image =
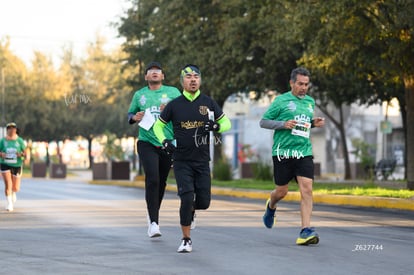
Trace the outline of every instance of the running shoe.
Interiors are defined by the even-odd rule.
[[[160,231],[159,225],[155,222],[153,222],[149,225],[148,230],[148,235],[150,238],[159,237],[162,235]]]
[[[302,245],[317,244],[319,241],[319,236],[312,227],[310,228],[306,227],[308,228],[303,228],[300,233],[300,235],[297,239],[295,244]]]
[[[191,231],[192,230],[196,228],[196,215],[194,210],[192,213],[191,227]]]
[[[14,210],[13,203],[12,202],[8,202],[6,208],[7,211],[12,212]]]
[[[263,216],[263,221],[265,226],[270,229],[270,227],[271,229],[276,222],[275,214],[276,210],[277,209],[271,209],[269,208],[270,198],[266,201],[266,207],[265,212]]]
[[[181,243],[177,251],[179,253],[188,253],[192,251],[192,243],[191,238],[183,238],[181,241]]]

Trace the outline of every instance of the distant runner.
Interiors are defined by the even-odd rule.
[[[2,175],[5,185],[5,195],[7,200],[6,207],[6,211],[13,211],[16,200],[16,193],[20,191],[20,187],[22,170],[23,162],[25,155],[25,150],[26,146],[23,139],[18,135],[18,129],[16,123],[11,122],[6,125],[7,133],[5,137],[0,140],[0,167]]]

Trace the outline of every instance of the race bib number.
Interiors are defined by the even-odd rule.
[[[292,130],[292,135],[303,136],[301,137],[309,138],[310,136],[311,123],[310,122],[298,121],[296,125]]]
[[[8,164],[18,163],[17,162],[17,150],[14,148],[7,148],[5,154],[4,162]]]
[[[17,163],[17,157],[16,153],[6,153],[5,158],[5,163]]]

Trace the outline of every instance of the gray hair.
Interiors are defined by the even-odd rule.
[[[302,67],[298,67],[298,68],[293,69],[290,76],[290,80],[294,82],[296,82],[297,78],[297,75],[301,75],[306,76],[310,78],[310,73],[306,68]]]

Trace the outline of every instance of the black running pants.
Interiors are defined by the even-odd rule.
[[[177,184],[178,192],[181,201],[180,208],[180,224],[183,226],[187,226],[191,225],[192,213],[193,210],[206,209],[209,207],[211,199],[211,179],[209,163],[208,161],[204,162],[194,161],[174,161],[174,172]]]
[[[138,154],[145,174],[145,196],[150,222],[154,222],[159,223],[159,212],[165,191],[166,187],[166,182],[172,163],[171,156],[159,147],[154,146],[150,143],[143,141],[137,141]]]

